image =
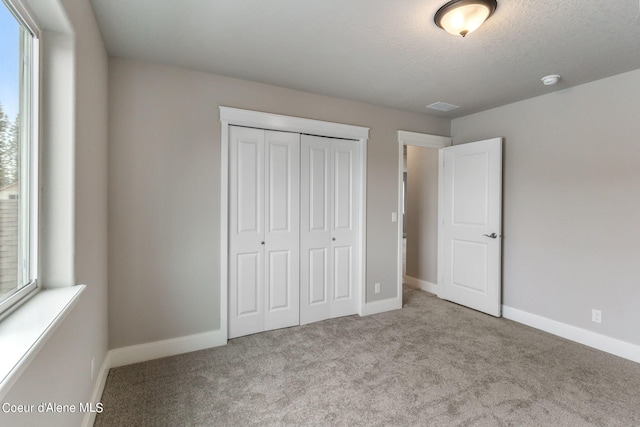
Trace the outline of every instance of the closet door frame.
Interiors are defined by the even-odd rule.
[[[361,178],[360,207],[360,229],[361,247],[359,259],[360,273],[360,282],[357,286],[358,300],[358,314],[364,315],[365,299],[366,261],[366,163],[367,143],[369,136],[369,128],[351,125],[295,117],[220,106],[219,110],[221,126],[220,179],[220,193],[221,197],[220,208],[220,301],[219,311],[220,315],[220,339],[226,343],[228,336],[228,286],[229,274],[228,267],[229,187],[229,126],[236,125],[278,131],[283,131],[359,141],[360,149]]]

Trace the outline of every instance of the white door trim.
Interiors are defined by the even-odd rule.
[[[403,274],[402,270],[403,254],[403,239],[404,219],[401,213],[403,209],[403,183],[404,161],[404,145],[410,145],[428,148],[432,148],[441,149],[452,145],[452,141],[451,137],[447,137],[420,133],[398,130],[398,148],[399,152],[398,175],[398,224],[397,245],[398,249],[397,258],[397,293],[401,308],[402,304],[402,294]]]
[[[362,190],[360,200],[362,208],[360,212],[361,217],[360,230],[362,248],[360,252],[361,280],[357,290],[360,303],[359,310],[360,315],[364,314],[365,299],[364,284],[366,280],[366,163],[367,143],[369,136],[369,128],[357,126],[281,115],[220,106],[219,111],[219,119],[221,123],[220,180],[220,287],[220,329],[224,335],[225,343],[228,337],[228,210],[229,196],[228,192],[229,132],[229,125],[253,127],[268,130],[285,131],[329,137],[357,140],[361,143],[362,162],[361,173]]]

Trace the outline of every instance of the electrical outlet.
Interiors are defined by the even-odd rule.
[[[376,294],[380,293],[380,283],[375,283],[374,286],[374,291]]]
[[[91,381],[93,381],[95,376],[95,358],[93,357],[91,358],[90,367]]]
[[[592,321],[596,323],[602,323],[602,314],[601,310],[593,309],[592,310]]]

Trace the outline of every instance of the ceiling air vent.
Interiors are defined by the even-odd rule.
[[[426,108],[428,108],[436,110],[445,112],[453,110],[459,108],[459,106],[443,102],[436,102],[426,106]]]

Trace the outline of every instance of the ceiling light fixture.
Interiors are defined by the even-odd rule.
[[[453,35],[460,35],[464,37],[475,30],[494,13],[497,7],[497,0],[452,0],[441,7],[435,14],[434,19],[436,25]]]
[[[549,75],[542,78],[541,79],[544,85],[554,85],[558,82],[561,77],[560,75],[555,74],[553,75]]]
[[[459,106],[444,102],[439,101],[437,102],[436,102],[426,106],[426,108],[428,108],[444,112],[447,112],[455,109],[460,108]]]

